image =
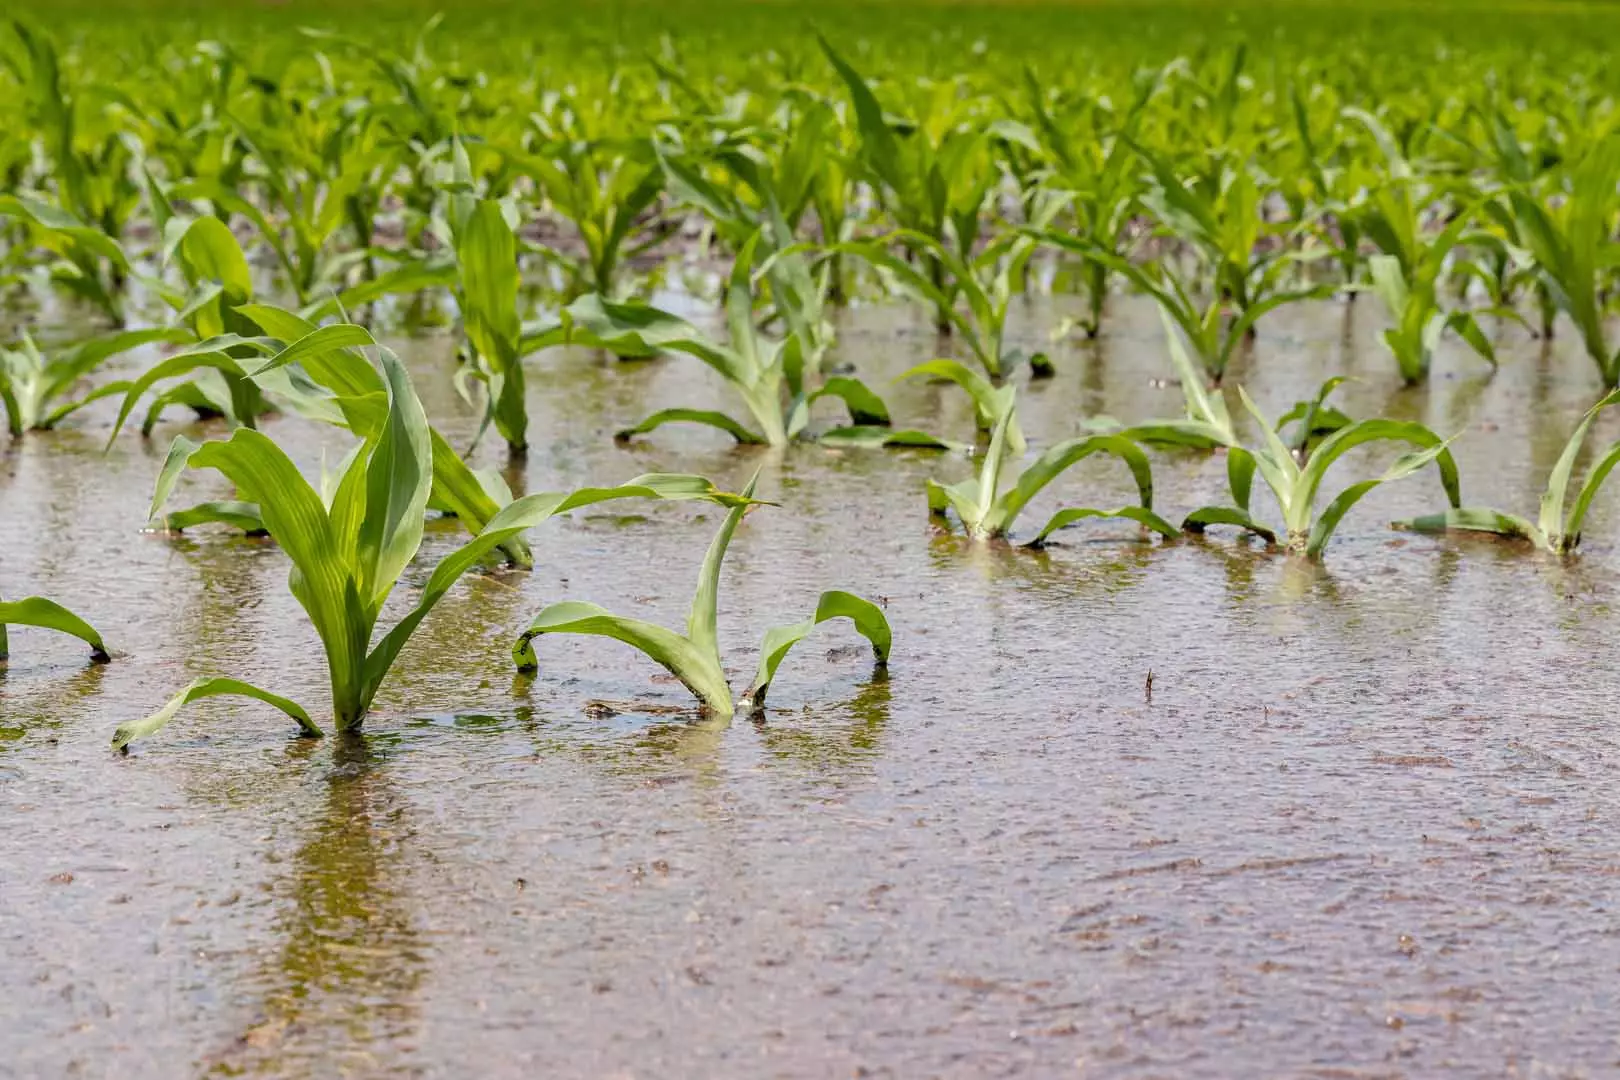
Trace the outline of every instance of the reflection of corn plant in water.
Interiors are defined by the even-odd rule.
[[[1297,407],[1274,425],[1240,387],[1243,403],[1264,434],[1264,445],[1254,450],[1232,445],[1227,452],[1232,506],[1206,506],[1187,515],[1182,528],[1199,533],[1212,525],[1235,525],[1274,543],[1277,534],[1254,519],[1249,505],[1256,470],[1274,496],[1282,513],[1287,548],[1316,559],[1345,515],[1364,495],[1385,482],[1401,479],[1434,462],[1451,507],[1460,505],[1459,478],[1447,441],[1420,423],[1378,419],[1351,422],[1324,403],[1341,378],[1326,383],[1313,402]],[[1316,504],[1328,469],[1353,448],[1379,440],[1406,443],[1418,449],[1400,456],[1382,475],[1355,483],[1339,492],[1318,514]],[[1280,431],[1290,420],[1297,422],[1300,434],[1291,447]]]
[[[685,634],[637,619],[616,616],[595,605],[576,601],[557,603],[542,610],[514,645],[514,659],[520,671],[531,674],[539,669],[533,641],[546,634],[562,633],[604,636],[629,644],[671,672],[698,698],[707,714],[726,719],[734,714],[732,695],[724,670],[718,639],[717,612],[720,570],[732,537],[746,513],[758,504],[752,500],[757,475],[728,513],[704,559]],[[767,631],[762,643],[755,679],[737,704],[750,711],[761,708],[776,670],[789,651],[821,622],[846,617],[871,644],[878,667],[886,667],[891,645],[891,630],[880,607],[845,591],[824,591],[812,616],[805,621]]]
[[[1620,440],[1606,447],[1581,482],[1572,506],[1568,503],[1576,464],[1598,413],[1620,402],[1620,390],[1605,396],[1586,413],[1567,442],[1550,475],[1540,502],[1540,512],[1536,522],[1495,509],[1464,507],[1396,523],[1394,527],[1424,532],[1474,532],[1527,540],[1546,552],[1562,555],[1573,553],[1580,543],[1585,518],[1599,489],[1620,461]]]
[[[7,625],[39,627],[74,636],[90,646],[92,662],[105,664],[111,658],[99,633],[81,618],[55,602],[39,597],[28,597],[15,601],[0,601],[0,669],[10,659]]]
[[[1050,447],[1015,477],[1011,488],[1001,491],[1004,472],[1023,441],[1016,437],[1016,389],[1010,386],[993,391],[995,421],[988,448],[979,465],[978,476],[949,486],[927,481],[928,508],[937,516],[954,509],[964,529],[976,540],[1006,537],[1018,515],[1036,495],[1068,468],[1098,452],[1116,456],[1128,466],[1138,492],[1139,504],[1111,510],[1073,507],[1056,512],[1030,544],[1041,545],[1055,530],[1087,518],[1126,518],[1170,538],[1178,535],[1175,529],[1152,511],[1153,494],[1150,464],[1141,448],[1127,436],[1115,434],[1089,435],[1067,440]]]
[[[226,475],[257,508],[265,527],[293,563],[288,584],[321,637],[329,670],[334,724],[340,732],[359,728],[378,690],[407,640],[452,585],[493,549],[558,514],[604,500],[630,497],[723,498],[705,481],[698,477],[648,476],[620,487],[527,496],[508,505],[474,538],[439,562],[410,611],[372,646],[381,610],[421,543],[432,483],[433,460],[428,424],[402,364],[389,352],[381,349],[381,369],[388,388],[386,419],[349,456],[338,475],[318,493],[274,441],[251,429],[239,429],[229,440],[198,445],[178,437],[158,481],[155,506],[186,467],[213,468]],[[248,696],[269,704],[296,720],[306,735],[321,731],[306,709],[285,698],[236,679],[204,678],[193,683],[152,716],[121,725],[113,738],[115,748],[160,730],[188,703],[220,695]]]

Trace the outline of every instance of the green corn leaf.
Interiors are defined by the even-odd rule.
[[[615,616],[594,604],[572,601],[552,605],[541,611],[514,646],[513,657],[520,671],[531,673],[539,668],[532,641],[543,634],[562,633],[604,636],[629,644],[669,671],[699,699],[710,713],[720,717],[729,717],[733,712],[729,688],[717,656],[704,646],[665,628],[643,621]]]
[[[762,643],[756,677],[739,704],[747,710],[756,711],[763,708],[769,687],[780,664],[790,650],[812,632],[818,624],[836,618],[847,618],[872,646],[875,662],[879,668],[886,667],[892,644],[891,630],[883,611],[876,605],[851,593],[836,590],[823,593],[812,618],[792,625],[774,628],[767,632]]]
[[[206,698],[222,696],[238,696],[251,698],[273,706],[297,722],[303,735],[317,737],[323,733],[304,709],[292,701],[238,680],[223,678],[204,678],[195,681],[175,696],[159,711],[141,720],[129,721],[119,725],[113,737],[112,749],[123,750],[132,741],[152,735],[167,725],[187,705]]]
[[[40,430],[48,431],[54,429],[73,414],[102,399],[126,393],[132,384],[126,380],[117,380],[99,386],[77,399],[60,404],[38,420],[36,426]]]
[[[1020,475],[1013,488],[996,500],[990,518],[991,535],[1001,535],[1008,531],[1024,506],[1061,473],[1092,454],[1101,452],[1116,456],[1127,465],[1137,486],[1142,507],[1151,509],[1153,494],[1151,467],[1145,454],[1134,442],[1120,435],[1090,435],[1064,441],[1049,448]]]
[[[362,346],[375,346],[377,343],[369,331],[359,325],[340,323],[315,328],[290,343],[247,372],[249,378],[259,378],[271,372],[295,364],[303,365],[327,353]]]
[[[1498,366],[1496,354],[1492,343],[1479,325],[1474,313],[1466,311],[1456,311],[1445,316],[1444,326],[1454,332],[1494,368]]]
[[[387,421],[374,447],[365,473],[366,513],[357,533],[357,584],[374,617],[404,569],[415,556],[422,539],[426,506],[432,484],[432,458],[427,420],[421,404],[399,359],[390,350],[381,350],[381,365],[390,388]]]
[[[1311,558],[1318,558],[1342,518],[1364,495],[1382,484],[1400,479],[1450,454],[1447,443],[1442,443],[1402,455],[1381,476],[1353,484],[1340,492],[1313,521],[1304,545],[1304,553]],[[1290,543],[1297,543],[1296,537],[1291,533]],[[1448,493],[1455,488],[1448,485]]]
[[[155,519],[166,502],[180,476],[189,465],[193,456],[201,445],[183,436],[175,436],[158,476],[148,514],[148,521]]]
[[[1258,536],[1270,544],[1275,544],[1277,539],[1274,531],[1254,520],[1246,511],[1233,507],[1208,506],[1196,510],[1187,515],[1182,524],[1182,529],[1187,532],[1202,533],[1211,525],[1229,525],[1238,527]]]
[[[1493,509],[1463,507],[1392,523],[1392,528],[1408,531],[1435,533],[1455,531],[1487,533],[1506,538],[1530,540],[1540,546],[1546,546],[1546,536],[1532,523],[1522,518]]]
[[[1133,520],[1148,529],[1170,539],[1178,538],[1181,534],[1177,529],[1151,510],[1141,506],[1128,506],[1112,510],[1105,510],[1090,508],[1066,508],[1055,513],[1035,537],[1024,546],[1032,548],[1044,547],[1052,533],[1083,520],[1101,518]]]
[[[911,367],[896,378],[895,382],[922,377],[950,382],[964,390],[973,402],[978,430],[989,432],[995,427],[999,407],[996,387],[982,374],[955,360],[935,359]],[[1023,452],[1021,438],[1014,441],[1015,453]]]
[[[851,426],[871,426],[888,427],[892,422],[888,408],[881,398],[857,378],[846,376],[835,376],[826,380],[823,385],[808,396],[808,402],[813,402],[824,397],[834,397],[844,402],[850,413]]]
[[[895,429],[877,426],[849,426],[827,430],[816,439],[819,444],[832,448],[880,449],[884,448],[938,450],[966,453],[972,449],[968,445],[947,440],[923,431],[912,429]]]
[[[1435,456],[1416,465],[1408,463],[1402,476],[1430,460],[1435,460],[1450,507],[1461,506],[1460,483],[1456,465],[1445,440],[1421,423],[1380,419],[1360,421],[1333,433],[1321,442],[1307,460],[1290,495],[1285,514],[1290,534],[1304,533],[1310,525],[1311,513],[1318,491],[1328,469],[1350,449],[1376,441],[1392,441],[1403,442],[1422,450],[1435,449]],[[1379,482],[1396,478],[1387,474]]]
[[[156,519],[158,528],[164,531],[178,534],[198,525],[209,524],[224,524],[240,530],[248,536],[268,535],[257,504],[239,501],[211,501],[166,514]]]
[[[596,294],[587,294],[572,303],[566,310],[570,339],[603,348],[625,357],[653,356],[678,345],[690,348],[705,341],[702,332],[684,319],[639,301],[614,301]]]
[[[904,192],[907,186],[902,171],[900,152],[894,134],[885,118],[882,108],[863,77],[842,58],[825,38],[818,35],[818,40],[824,53],[848,89],[855,111],[865,153],[878,179],[898,192]]]
[[[765,436],[753,431],[727,414],[718,411],[682,408],[671,408],[659,411],[647,417],[634,426],[617,431],[614,437],[617,441],[626,442],[639,435],[648,433],[666,424],[674,422],[695,423],[716,428],[732,436],[739,444],[752,445],[765,445],[768,441]]]
[[[1240,400],[1259,426],[1266,443],[1265,449],[1251,453],[1254,464],[1277,499],[1285,517],[1290,515],[1300,479],[1300,468],[1290,449],[1281,438],[1272,422],[1262,413],[1243,387],[1239,387]],[[1305,513],[1309,513],[1309,505],[1307,501]]]
[[[188,278],[194,284],[216,283],[223,289],[223,300],[232,306],[245,303],[254,292],[251,271],[240,246],[227,226],[216,217],[205,216],[189,221],[174,248],[180,259]]]
[[[727,549],[738,526],[750,508],[750,504],[744,503],[730,509],[706,554],[700,570],[698,584],[690,610],[686,637],[718,667],[720,663],[717,623],[717,613],[720,572]],[[759,475],[758,470],[741,493],[743,499],[753,499]]]
[[[1609,475],[1620,461],[1620,442],[1610,445],[1589,470],[1575,503],[1560,533],[1558,546],[1560,553],[1568,553],[1578,545],[1584,524],[1584,519],[1597,492]]]
[[[49,629],[75,637],[89,645],[93,663],[107,663],[111,658],[100,634],[84,620],[56,602],[39,597],[28,597],[16,601],[0,602],[0,663],[8,659],[6,625],[24,625]]]
[[[1229,490],[1235,505],[1245,513],[1249,512],[1252,493],[1253,477],[1256,470],[1256,457],[1244,447],[1233,446],[1228,449],[1227,466]]]

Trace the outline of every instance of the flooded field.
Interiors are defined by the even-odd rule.
[[[107,751],[116,724],[149,713],[197,675],[236,675],[307,703],[326,701],[326,667],[273,544],[203,528],[176,538],[141,533],[153,480],[176,423],[98,454],[117,408],[105,401],[63,429],[0,450],[0,596],[34,591],[95,614],[117,660],[90,668],[76,642],[21,627],[0,684],[0,986],[0,1074],[19,1076],[1235,1076],[1372,1077],[1586,1077],[1620,1068],[1612,974],[1619,963],[1620,783],[1608,649],[1618,633],[1614,493],[1599,497],[1579,559],[1561,562],[1509,546],[1392,533],[1389,520],[1441,508],[1432,471],[1378,489],[1351,513],[1318,566],[1228,534],[1163,544],[1120,522],[1086,524],[1043,553],[943,535],[926,516],[923,479],[969,475],[965,456],[826,450],[740,451],[717,433],[671,426],[630,447],[610,435],[655,407],[730,400],[695,361],[618,362],[584,351],[549,351],[529,362],[533,448],[512,487],[556,491],[662,469],[702,473],[735,490],[759,467],[764,498],[792,497],[746,519],[722,579],[721,632],[729,664],[745,674],[762,630],[803,615],[826,586],[883,598],[896,634],[886,680],[848,626],[823,627],[782,669],[762,720],[698,721],[682,688],[622,644],[542,638],[538,679],[513,674],[511,641],[545,603],[572,597],[666,623],[682,618],[716,511],[614,503],[534,531],[536,570],[469,577],[408,646],[361,737],[298,741],[285,717],[252,704],[202,704],[124,757]],[[1498,374],[1449,341],[1427,386],[1402,390],[1376,338],[1384,317],[1372,304],[1307,303],[1272,317],[1239,374],[1254,399],[1278,412],[1339,372],[1348,413],[1421,419],[1455,440],[1466,502],[1533,514],[1547,472],[1598,383],[1573,334],[1544,347],[1508,327]],[[1023,422],[1037,450],[1103,412],[1129,422],[1181,412],[1152,305],[1121,297],[1102,341],[1056,349],[1057,377],[1024,393]],[[921,312],[870,306],[844,314],[837,349],[875,386],[937,351]],[[452,392],[453,338],[398,340],[432,420],[464,446],[479,420]],[[1222,495],[1220,458],[1155,454],[1156,506],[1173,518]],[[973,423],[964,398],[910,382],[888,391],[897,423],[967,439]],[[1129,479],[1116,461],[1088,460],[1044,492],[1024,531],[1060,504],[1126,502]],[[344,433],[278,418],[264,426],[311,471],[344,446]],[[1030,348],[1064,311],[1045,300],[1016,320]],[[418,569],[459,542],[449,525],[432,527]],[[427,570],[411,569],[389,608],[402,611]],[[185,481],[189,497],[227,492],[209,475]]]

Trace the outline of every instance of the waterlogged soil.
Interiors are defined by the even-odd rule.
[[[538,681],[515,679],[508,649],[532,613],[569,597],[679,625],[716,515],[685,506],[602,506],[535,532],[536,570],[471,578],[445,601],[402,657],[362,738],[299,741],[281,717],[252,703],[201,705],[125,757],[107,751],[111,731],[202,674],[232,674],[318,707],[327,693],[318,641],[285,587],[286,561],[271,543],[201,529],[179,540],[140,532],[154,475],[177,422],[100,454],[112,410],[5,449],[0,477],[0,594],[45,593],[91,616],[121,655],[108,667],[87,667],[75,642],[23,628],[0,688],[0,1075],[31,1076],[1252,1076],[1596,1076],[1620,1067],[1613,974],[1620,965],[1620,760],[1613,721],[1617,505],[1600,498],[1579,561],[1560,563],[1515,547],[1393,534],[1390,519],[1440,508],[1432,474],[1379,489],[1347,518],[1320,569],[1226,535],[1162,545],[1119,523],[1092,523],[1044,553],[969,545],[938,532],[924,514],[923,478],[965,476],[966,460],[922,453],[737,450],[709,430],[669,428],[630,448],[610,436],[654,407],[731,401],[693,361],[619,364],[586,352],[553,352],[530,362],[534,449],[511,478],[530,491],[621,481],[646,470],[695,470],[736,486],[761,467],[765,508],[740,529],[722,587],[722,635],[731,669],[745,682],[765,628],[803,617],[826,586],[884,598],[897,643],[886,681],[847,628],[824,628],[784,664],[765,717],[718,727],[695,720],[680,689],[627,647],[598,639],[544,640]],[[1498,374],[1447,348],[1429,387],[1403,391],[1376,341],[1383,314],[1365,303],[1309,307],[1275,317],[1237,375],[1274,412],[1341,372],[1349,412],[1416,417],[1454,433],[1468,501],[1532,514],[1547,470],[1597,384],[1572,337],[1545,347],[1508,328]],[[1122,298],[1105,340],[1055,349],[1058,377],[1026,394],[1025,425],[1038,449],[1100,412],[1131,420],[1180,412],[1151,309]],[[870,307],[845,316],[841,353],[877,383],[938,349],[916,315]],[[454,396],[449,339],[401,341],[432,417],[464,444],[476,419]],[[1172,517],[1222,496],[1223,462],[1186,454],[1156,459],[1157,507]],[[1131,495],[1119,464],[1095,459],[1062,478],[1022,521],[1027,536],[1059,504],[1123,505]],[[972,419],[951,391],[910,384],[891,391],[897,422],[967,439]],[[344,449],[340,434],[281,418],[264,425],[312,471]],[[437,525],[390,608],[399,612],[458,533]],[[1031,348],[1068,308],[1044,301],[1019,323]],[[1393,456],[1374,449],[1336,467],[1345,482]],[[225,493],[208,473],[188,481],[180,500]]]

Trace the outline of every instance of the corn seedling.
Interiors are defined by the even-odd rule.
[[[513,657],[520,672],[533,674],[539,667],[534,642],[543,635],[560,633],[604,636],[629,644],[670,672],[695,695],[708,715],[721,720],[734,715],[732,691],[725,674],[719,643],[717,615],[720,573],[726,552],[743,517],[757,504],[752,500],[757,475],[728,513],[703,560],[685,634],[640,620],[616,616],[593,604],[576,601],[557,603],[542,610],[514,644]],[[769,630],[763,640],[755,679],[736,704],[749,712],[762,708],[771,682],[785,655],[821,622],[845,617],[872,646],[877,666],[886,668],[892,641],[890,627],[880,607],[849,592],[824,591],[810,620]]]
[[[727,500],[701,477],[648,475],[623,486],[527,496],[503,508],[478,535],[438,563],[410,611],[372,645],[382,608],[420,546],[432,484],[433,458],[427,421],[402,364],[388,350],[379,350],[381,373],[387,385],[386,417],[376,432],[357,446],[325,491],[316,491],[274,441],[256,431],[241,428],[227,440],[198,445],[178,436],[160,475],[154,499],[154,513],[185,468],[210,468],[220,472],[257,506],[263,525],[292,562],[288,586],[309,617],[323,644],[330,678],[333,724],[339,732],[355,731],[363,723],[380,686],[406,642],[451,586],[493,549],[558,514],[606,500],[632,497]],[[188,704],[209,697],[232,695],[257,699],[289,715],[308,736],[322,733],[308,711],[293,701],[233,678],[203,678],[189,685],[152,716],[120,725],[112,741],[115,749],[162,729]]]
[[[1134,156],[1130,143],[1136,135],[1143,113],[1160,82],[1152,76],[1136,81],[1129,106],[1117,118],[1111,105],[1089,94],[1084,98],[1080,117],[1054,118],[1048,104],[1048,92],[1027,67],[1024,76],[1033,118],[1029,139],[1049,164],[1050,176],[1044,184],[1064,193],[1064,202],[1073,215],[1077,235],[1088,247],[1122,257],[1131,220],[1143,185],[1131,167]],[[1099,334],[1112,271],[1105,262],[1083,259],[1088,314],[1079,323],[1087,338]],[[1080,138],[1072,134],[1078,126]]]
[[[852,376],[816,380],[820,347],[815,330],[796,320],[787,320],[801,329],[780,340],[767,337],[755,322],[752,265],[760,233],[755,233],[744,245],[733,266],[726,289],[727,344],[717,343],[680,318],[646,305],[615,303],[591,296],[569,308],[569,335],[627,355],[646,355],[655,350],[681,352],[699,359],[726,380],[742,399],[753,424],[717,410],[678,408],[662,410],[617,433],[620,440],[627,440],[673,422],[699,423],[722,430],[742,444],[783,446],[805,433],[813,403],[822,397],[837,397],[849,408],[853,427],[889,428],[892,419],[880,397]]]
[[[1195,250],[1211,278],[1209,290],[1214,300],[1231,310],[1233,319],[1250,332],[1261,314],[1283,302],[1319,295],[1321,290],[1280,291],[1283,273],[1298,259],[1296,254],[1277,242],[1262,213],[1263,192],[1246,166],[1225,169],[1210,183],[1186,184],[1178,178],[1171,162],[1161,155],[1143,151],[1155,181],[1141,197],[1141,202],[1170,236]],[[1177,275],[1162,263],[1163,276],[1174,280]],[[1178,297],[1184,305],[1186,289],[1177,282]]]
[[[1611,349],[1605,324],[1606,298],[1617,253],[1613,235],[1620,193],[1620,137],[1608,137],[1590,149],[1570,174],[1569,186],[1558,201],[1544,201],[1522,187],[1509,190],[1508,202],[1521,241],[1532,257],[1540,279],[1553,303],[1572,321],[1605,386],[1620,386],[1620,349]]]
[[[12,194],[0,195],[0,217],[9,217],[24,224],[33,243],[58,257],[50,266],[51,280],[74,295],[100,309],[114,324],[121,325],[124,319],[120,295],[120,281],[131,270],[127,257],[117,242],[96,228],[85,224],[71,212],[38,199]]]
[[[991,380],[1002,380],[1027,362],[1036,376],[1051,376],[1052,366],[1042,352],[1026,357],[1022,351],[1005,347],[1005,332],[1012,300],[1021,293],[1028,264],[1038,245],[1034,237],[1013,231],[996,239],[975,255],[964,257],[925,234],[903,230],[881,240],[842,243],[829,250],[857,256],[892,277],[905,290],[928,301],[959,334],[973,358]],[[896,243],[909,252],[926,256],[923,268],[892,250]],[[967,310],[959,310],[955,301],[960,297]]]
[[[987,130],[981,125],[960,123],[951,110],[956,88],[948,82],[934,84],[927,112],[920,122],[893,125],[865,79],[822,38],[819,44],[849,92],[860,137],[859,161],[889,213],[903,231],[927,238],[915,252],[923,264],[922,276],[930,283],[938,330],[944,334],[959,326],[953,316],[955,285],[938,252],[951,251],[959,261],[968,259],[979,237],[981,213],[997,178]]]
[[[1236,312],[1218,294],[1200,302],[1179,272],[1166,263],[1138,264],[1114,255],[1076,237],[1048,230],[1039,234],[1045,242],[1079,254],[1124,277],[1155,300],[1164,318],[1178,330],[1183,347],[1195,357],[1207,377],[1219,385],[1237,349],[1250,336],[1261,317],[1284,305],[1327,295],[1332,289],[1327,285],[1280,291],[1267,291],[1284,266],[1278,259],[1268,263],[1254,294],[1267,293]]]
[[[47,357],[27,334],[15,348],[0,348],[0,404],[6,412],[8,428],[13,437],[20,437],[27,432],[53,429],[68,417],[97,400],[129,390],[129,380],[107,382],[93,388],[84,388],[85,381],[113,356],[153,343],[187,340],[191,335],[183,330],[160,328],[112,333],[85,341]]]
[[[1244,405],[1264,434],[1264,444],[1255,450],[1234,446],[1227,450],[1232,506],[1208,506],[1194,511],[1183,521],[1183,529],[1199,533],[1213,525],[1236,525],[1274,544],[1278,534],[1252,517],[1250,506],[1253,476],[1257,471],[1275,498],[1283,518],[1285,544],[1290,551],[1317,559],[1346,513],[1366,494],[1384,483],[1404,478],[1434,463],[1450,506],[1460,506],[1460,487],[1456,465],[1446,441],[1422,424],[1378,418],[1352,422],[1328,411],[1325,400],[1342,379],[1327,382],[1312,403],[1290,412],[1274,425],[1239,387]],[[1316,506],[1327,471],[1350,449],[1380,440],[1404,443],[1417,448],[1401,456],[1379,476],[1356,482],[1341,490],[1319,513]],[[1280,431],[1291,419],[1298,423],[1300,434],[1293,446],[1284,440]]]
[[[1054,514],[1029,544],[1039,546],[1058,528],[1088,518],[1125,518],[1167,537],[1177,537],[1176,529],[1152,511],[1153,493],[1151,467],[1143,450],[1130,438],[1117,434],[1094,434],[1066,440],[1047,449],[1035,461],[1012,477],[1012,487],[1002,490],[1016,438],[1016,388],[1007,385],[993,391],[994,426],[986,452],[978,465],[978,476],[950,485],[926,481],[929,511],[940,518],[953,509],[968,536],[978,540],[1000,539],[1009,533],[1017,517],[1035,496],[1067,469],[1098,452],[1118,457],[1128,468],[1138,492],[1139,504],[1111,510],[1065,508]]]
[[[550,252],[547,256],[563,265],[569,276],[569,292],[575,297],[592,291],[617,299],[623,266],[659,237],[637,242],[635,238],[649,223],[642,218],[654,209],[663,188],[663,173],[648,139],[592,136],[580,130],[587,106],[580,100],[558,100],[554,116],[534,116],[539,147],[532,151],[500,149],[513,169],[531,179],[544,194],[550,206],[573,225],[586,252],[582,260],[571,260]]]
[[[1422,206],[1413,199],[1410,183],[1396,181],[1386,185],[1368,196],[1358,214],[1360,231],[1377,244],[1381,252],[1367,259],[1374,289],[1396,325],[1384,331],[1382,340],[1396,360],[1403,379],[1411,385],[1428,377],[1434,348],[1444,333],[1450,329],[1494,367],[1496,363],[1494,347],[1481,328],[1473,310],[1443,310],[1439,295],[1439,280],[1454,249],[1473,240],[1467,233],[1473,210],[1462,210],[1437,236],[1426,237],[1422,230]],[[1496,314],[1512,313],[1506,309],[1497,309]]]
[[[1585,414],[1566,444],[1551,473],[1540,503],[1540,511],[1536,521],[1494,509],[1466,507],[1395,523],[1396,528],[1425,532],[1476,532],[1529,541],[1539,549],[1556,555],[1571,555],[1580,543],[1584,521],[1596,494],[1620,460],[1620,441],[1608,445],[1587,472],[1577,491],[1572,505],[1569,500],[1577,461],[1599,413],[1620,402],[1620,390],[1606,395]]]

